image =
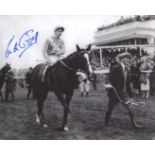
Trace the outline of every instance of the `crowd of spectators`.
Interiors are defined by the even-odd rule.
[[[136,15],[133,17],[124,18],[122,15],[121,17],[117,22],[107,25],[103,25],[97,29],[99,30],[97,31],[102,31],[103,30],[112,28],[118,26],[134,22],[138,21],[142,21],[140,22],[149,20],[154,19],[155,19],[155,16],[151,15],[147,15],[139,16],[141,15]]]
[[[147,54],[147,52],[145,52],[141,55],[136,54],[132,55],[131,66],[129,66],[130,75],[131,79],[131,82],[133,90],[135,90],[136,94],[141,94],[143,97],[148,98],[149,98],[149,96],[154,94],[155,92],[155,57],[153,57]],[[117,59],[117,55],[110,63],[109,61],[109,67],[110,67],[118,63],[119,63],[119,59]]]
[[[138,48],[134,48],[132,49],[128,49],[127,52],[128,52],[132,55],[131,66],[129,67],[131,78],[132,87],[136,94],[141,94],[143,97],[148,98],[149,98],[149,96],[154,94],[155,92],[155,55],[154,57],[149,55],[146,51],[142,50],[141,53],[140,53]],[[119,63],[118,55],[126,51],[122,48],[123,49],[105,49],[101,52],[103,52],[103,68],[108,68],[110,71],[110,68],[118,63]],[[96,54],[92,54],[95,55],[96,59],[98,58],[98,60],[96,64],[100,65],[100,58],[97,54],[97,53],[99,54],[99,52],[95,52]]]

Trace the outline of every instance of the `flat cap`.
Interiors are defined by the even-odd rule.
[[[129,53],[122,53],[118,55],[119,60],[120,59],[127,58],[131,59],[131,54]]]
[[[64,27],[59,26],[55,28],[54,31],[62,30],[62,32],[65,30]]]

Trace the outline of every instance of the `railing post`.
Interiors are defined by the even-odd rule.
[[[100,53],[100,64],[102,68],[103,66],[103,60],[102,53],[102,49],[101,47],[99,51]]]

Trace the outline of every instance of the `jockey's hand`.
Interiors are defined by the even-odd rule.
[[[129,98],[129,102],[132,103],[133,103],[133,98]]]

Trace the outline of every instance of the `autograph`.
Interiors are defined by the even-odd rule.
[[[14,40],[15,36],[13,35],[9,42],[7,46],[7,48],[5,52],[5,57],[7,58],[13,53],[17,53],[18,50],[19,54],[18,57],[20,58],[26,50],[32,46],[33,45],[37,43],[38,39],[38,32],[36,32],[32,29],[29,30],[22,34],[19,40],[19,41],[14,42]]]

